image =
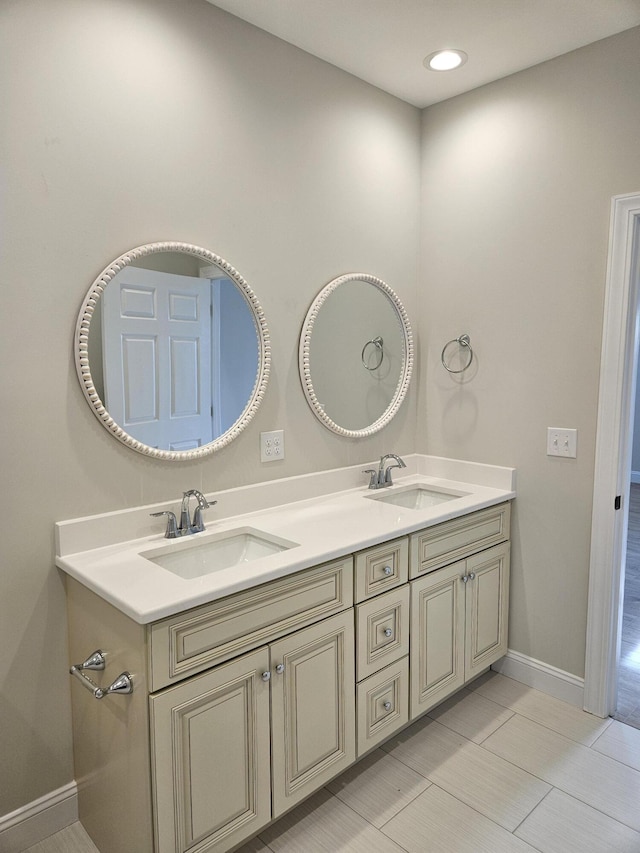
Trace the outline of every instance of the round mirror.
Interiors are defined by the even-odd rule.
[[[353,273],[336,278],[322,289],[312,304],[304,321],[299,348],[299,365],[302,384],[307,399],[313,411],[326,427],[343,436],[360,437],[371,435],[384,427],[395,415],[406,394],[413,366],[413,345],[411,329],[405,309],[393,290],[380,279],[367,274]]]
[[[250,421],[263,398],[269,374],[270,350],[268,331],[262,309],[248,284],[229,263],[206,249],[182,242],[151,243],[131,250],[111,263],[93,283],[79,313],[75,342],[76,366],[81,386],[95,415],[108,431],[127,446],[143,454],[166,460],[194,459],[216,451],[234,439]]]

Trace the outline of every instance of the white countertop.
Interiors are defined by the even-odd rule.
[[[395,472],[395,485],[386,490],[370,491],[365,485],[317,494],[308,498],[216,519],[217,506],[206,512],[207,531],[179,540],[168,540],[163,537],[162,519],[152,520],[157,533],[108,544],[115,528],[131,530],[127,515],[138,521],[159,508],[172,508],[166,504],[58,523],[56,565],[140,624],[146,624],[236,592],[515,497],[515,470],[439,459],[432,457],[404,457],[408,464],[405,477]],[[191,579],[185,580],[140,555],[145,551],[176,548],[176,542],[199,543],[240,527],[248,527],[297,543],[293,548]],[[420,510],[400,507],[367,498],[396,491],[416,482],[466,495]],[[273,495],[286,493],[304,494],[304,484],[296,481],[316,482],[307,476],[212,495],[222,506],[228,493],[230,506],[265,503],[271,489]],[[362,481],[361,466],[316,475],[328,490],[340,482]],[[483,483],[430,475],[427,470],[446,473],[448,467],[451,473]],[[98,547],[74,551],[74,546],[84,547],[92,536]],[[250,490],[261,489],[260,500]]]

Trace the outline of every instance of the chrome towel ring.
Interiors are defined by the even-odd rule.
[[[366,342],[362,350],[361,358],[364,368],[372,372],[381,366],[384,356],[383,341],[382,337],[379,336]],[[372,345],[377,349],[378,360],[375,365],[370,367],[365,360],[365,352],[368,346]]]
[[[441,355],[441,361],[443,366],[449,373],[456,374],[460,374],[469,368],[473,360],[473,351],[470,344],[470,338],[468,334],[462,334],[457,338],[452,340],[444,345]],[[468,352],[468,361],[461,369],[453,369],[447,364],[446,357],[446,351],[451,345],[456,343],[462,348],[466,348]]]

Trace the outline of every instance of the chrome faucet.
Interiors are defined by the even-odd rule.
[[[173,511],[165,511],[150,513],[154,517],[167,516],[167,525],[165,537],[171,539],[204,531],[205,527],[202,515],[202,511],[216,504],[217,501],[208,502],[202,493],[194,488],[183,493],[179,524]],[[192,519],[189,512],[190,497],[195,497],[197,502]]]
[[[388,487],[393,485],[391,471],[394,468],[404,468],[406,465],[400,456],[393,454],[387,454],[381,457],[378,469],[366,469],[363,473],[371,474],[368,489],[378,489]],[[385,463],[390,459],[395,460],[395,464],[390,464],[385,468]]]
[[[204,531],[205,527],[202,515],[202,511],[218,502],[214,501],[210,505],[201,492],[195,489],[191,489],[183,493],[183,497],[181,506],[180,523],[177,531],[182,531],[182,535],[186,535]],[[197,506],[195,507],[192,520],[190,520],[189,509],[189,503],[192,496],[196,498],[197,502]]]

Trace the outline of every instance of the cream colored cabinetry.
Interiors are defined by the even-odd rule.
[[[80,818],[102,853],[222,853],[234,849],[408,723],[454,692],[506,652],[509,568],[509,505],[505,502],[244,591],[148,625],[139,625],[73,579],[67,579],[71,660],[83,660],[97,647],[107,651],[107,668],[101,680],[108,683],[125,668],[133,673],[134,693],[97,702],[73,679],[74,751]]]
[[[183,682],[150,698],[156,838],[157,853],[180,853],[184,851],[227,850],[258,832],[262,827],[351,764],[355,758],[353,636],[353,615],[348,611],[290,635],[268,646]]]
[[[357,754],[361,756],[389,737],[408,722],[409,698],[409,607],[410,591],[408,583],[408,536],[355,554],[355,588],[356,608],[357,730]]]
[[[421,576],[442,566],[450,564],[482,550],[509,539],[510,531],[510,504],[503,503],[439,524],[420,532],[412,534],[410,541],[410,575],[412,579]]]
[[[355,671],[353,599],[353,558],[349,556],[245,591],[146,626],[139,625],[73,579],[67,578],[70,648],[72,660],[83,660],[96,647],[107,650],[107,668],[102,679],[107,683],[114,670],[130,669],[135,689],[131,695],[95,702],[76,680],[72,682],[75,774],[79,782],[79,817],[102,853],[183,853],[224,853],[256,834],[260,828],[355,761]]]
[[[448,566],[438,569],[411,583],[411,719],[426,712],[504,655],[507,650],[508,595],[509,581],[509,547],[506,542]]]
[[[362,551],[355,555],[355,601],[360,602],[373,597],[405,583],[408,579],[409,545],[408,537],[402,537]]]
[[[409,658],[404,657],[357,684],[357,754],[359,758],[389,738],[392,734],[406,725],[409,719]]]
[[[148,628],[151,686],[152,692],[230,659],[279,637],[351,607],[353,602],[353,558],[349,556],[245,591],[154,623]]]
[[[259,831],[271,818],[270,783],[270,738],[269,683],[262,680],[262,673],[269,670],[268,649],[261,649],[196,677],[151,697],[152,766],[156,845],[157,853],[176,853],[188,850],[226,849]]]
[[[159,622],[151,628],[152,682],[162,685],[179,671],[196,671],[208,664],[210,669],[150,696],[156,853],[185,853],[189,851],[227,851],[263,827],[355,761],[354,634],[352,603],[351,556],[229,597],[204,608]],[[254,653],[211,668],[212,664],[278,635],[284,635]]]
[[[354,642],[353,613],[348,611],[284,638],[271,646],[271,689],[273,789],[273,818],[278,816],[353,763],[355,756],[354,662],[353,658]]]
[[[411,717],[413,718],[426,711],[464,685],[464,653],[465,591],[461,578],[464,573],[464,563],[455,563],[412,583],[411,622]]]

